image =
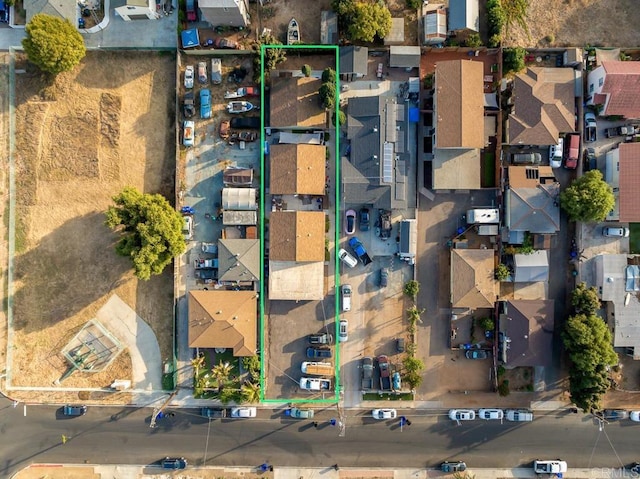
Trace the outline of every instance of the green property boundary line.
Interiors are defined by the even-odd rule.
[[[260,328],[260,403],[337,403],[340,399],[342,388],[339,372],[340,357],[339,334],[339,290],[340,286],[339,263],[337,252],[339,244],[340,222],[340,168],[339,131],[338,120],[339,112],[340,70],[338,45],[308,45],[261,45],[260,51],[261,77],[261,108],[260,159],[260,261],[262,266],[260,276],[260,300],[259,304]],[[336,78],[334,128],[329,130],[333,132],[335,145],[335,173],[333,181],[335,186],[334,233],[334,278],[336,295],[334,299],[335,315],[335,363],[334,367],[335,381],[335,393],[332,398],[316,399],[295,398],[265,399],[265,330],[264,326],[265,318],[265,247],[264,243],[265,235],[265,174],[265,107],[265,77],[264,70],[265,49],[272,49],[333,51],[335,56]]]

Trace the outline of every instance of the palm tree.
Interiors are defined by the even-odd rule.
[[[245,381],[245,382],[241,387],[242,395],[245,402],[251,403],[255,403],[259,402],[260,398],[260,385],[256,383],[253,383],[249,381]]]
[[[219,390],[221,390],[224,384],[230,376],[233,369],[232,365],[228,362],[223,363],[221,360],[217,365],[212,368],[211,371],[214,377],[218,383]]]
[[[196,357],[191,360],[191,365],[194,369],[194,377],[197,379],[199,376],[200,371],[205,365],[205,358],[204,354],[198,354]]]

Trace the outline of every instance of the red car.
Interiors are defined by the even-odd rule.
[[[196,9],[195,4],[195,0],[186,0],[186,8],[187,20],[190,22],[196,21],[197,19]]]

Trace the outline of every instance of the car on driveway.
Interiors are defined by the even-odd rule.
[[[357,259],[348,252],[345,249],[341,248],[338,253],[338,255],[339,259],[349,267],[354,268],[358,263]]]
[[[597,125],[596,118],[595,114],[591,112],[587,112],[584,116],[584,142],[595,142],[597,139]]]
[[[630,420],[636,422],[640,422],[640,411],[636,410],[635,411],[631,411],[629,415]]]
[[[467,421],[474,420],[476,415],[474,410],[458,409],[453,409],[449,411],[449,419],[457,421]]]
[[[340,319],[339,324],[339,342],[346,342],[348,339],[348,321],[345,319]]]
[[[199,62],[198,65],[198,81],[202,84],[206,84],[208,81],[207,71],[207,67],[206,62]]]
[[[467,350],[465,353],[465,357],[468,359],[487,359],[489,355],[487,351],[483,350],[475,349],[471,350]]]
[[[388,272],[387,268],[381,268],[380,271],[379,281],[379,285],[382,289],[383,288],[387,287],[388,283]]]
[[[373,410],[372,411],[372,417],[377,420],[383,420],[394,419],[397,417],[397,413],[396,409],[375,409]]]
[[[351,309],[351,305],[352,289],[349,284],[345,284],[341,286],[342,304],[342,312],[349,312]]]
[[[478,409],[478,418],[485,420],[502,420],[504,416],[503,410],[499,409]]]
[[[161,467],[164,469],[170,469],[174,470],[185,469],[187,465],[187,462],[184,457],[176,458],[167,457],[161,461]]]
[[[87,411],[87,406],[83,405],[65,405],[63,408],[63,412],[64,416],[72,417],[76,417],[85,415]]]
[[[584,159],[583,170],[586,171],[597,170],[597,159],[594,148],[586,148],[584,151]]]
[[[183,226],[182,230],[183,236],[186,241],[189,241],[193,239],[193,217],[189,215],[185,215],[184,217],[183,215]]]
[[[442,472],[449,473],[461,472],[465,471],[467,467],[465,462],[461,461],[446,461],[441,464],[440,469]]]
[[[351,209],[346,211],[345,216],[345,233],[348,235],[354,234],[356,227],[356,214],[355,210]]]
[[[360,231],[364,232],[369,231],[370,227],[370,213],[368,208],[363,208],[360,210],[359,221],[359,225]]]
[[[193,88],[194,84],[194,67],[193,65],[189,65],[185,67],[184,81],[184,85],[186,89],[190,89]]]
[[[307,358],[313,359],[320,358],[331,358],[332,354],[331,350],[327,348],[316,348],[310,347],[306,349],[306,354]]]
[[[627,411],[623,409],[605,409],[600,416],[605,420],[611,422],[627,419],[629,416]]]
[[[233,418],[251,418],[256,417],[257,413],[257,409],[254,407],[232,407],[230,416]]]
[[[608,237],[629,237],[630,231],[627,227],[603,227],[602,232],[603,236]]]
[[[190,147],[194,146],[195,132],[195,123],[190,120],[184,122],[183,127],[183,145],[186,147]]]

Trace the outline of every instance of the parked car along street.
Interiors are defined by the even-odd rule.
[[[345,232],[347,235],[351,235],[355,232],[356,224],[356,214],[355,210],[351,209],[346,211],[345,216]]]
[[[457,409],[453,409],[449,411],[449,419],[457,421],[465,421],[474,420],[476,415],[475,411],[471,410]]]
[[[372,417],[377,420],[383,420],[394,419],[397,417],[397,413],[396,409],[374,409],[372,412]]]
[[[230,416],[233,418],[251,418],[256,417],[257,413],[257,409],[254,407],[232,407]]]

